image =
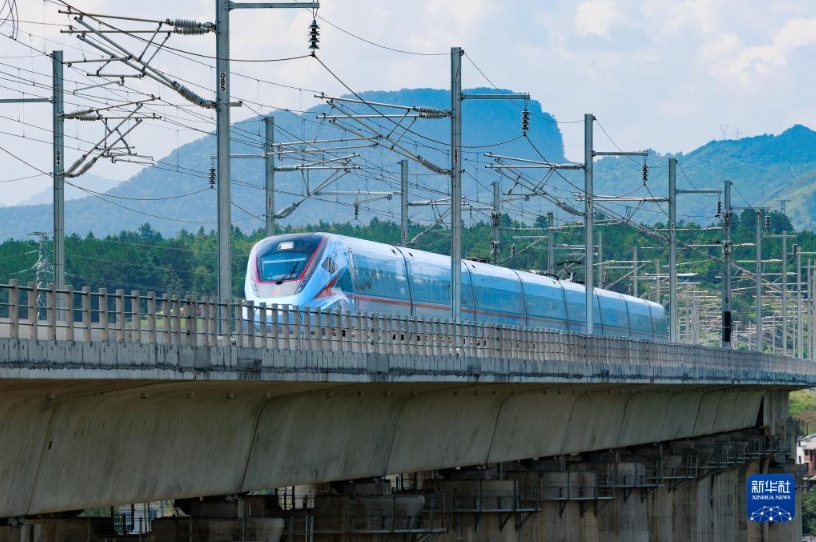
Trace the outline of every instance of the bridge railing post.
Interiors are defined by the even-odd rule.
[[[185,331],[186,339],[185,344],[193,346],[199,346],[198,321],[198,304],[195,296],[189,295],[189,294],[184,297],[184,307],[183,312],[185,320]]]
[[[342,347],[342,333],[338,326],[339,312],[336,308],[331,309],[321,308],[318,311],[318,332],[320,336],[321,349],[334,352],[340,351]]]
[[[130,295],[131,319],[130,334],[131,338],[130,341],[138,344],[142,342],[141,337],[141,299],[139,290],[132,290]]]
[[[355,311],[354,313],[348,313],[349,329],[352,334],[349,340],[351,341],[351,351],[357,353],[364,353],[365,351],[364,347],[365,343],[365,324],[360,313]]]
[[[432,355],[437,356],[441,355],[441,321],[437,318],[433,318],[431,322],[431,335],[432,345],[431,350]]]
[[[218,327],[217,316],[218,312],[217,299],[216,297],[205,297],[206,307],[206,341],[207,346],[217,346],[217,335]]]
[[[110,341],[109,295],[106,288],[99,288],[98,292],[99,306],[99,316],[101,327],[101,339],[106,342]]]
[[[279,348],[289,350],[293,348],[291,342],[291,320],[290,305],[280,305],[280,312],[279,327],[280,331]]]
[[[468,341],[467,356],[474,358],[478,357],[480,335],[479,332],[479,325],[474,321],[467,324],[468,331],[466,335]]]
[[[255,319],[255,306],[254,301],[248,299],[245,303],[245,309],[242,313],[242,326],[246,331],[246,339],[247,343],[250,348],[256,348]]]
[[[181,303],[179,294],[171,294],[170,299],[170,313],[171,323],[172,341],[174,345],[183,345],[182,336],[181,325],[183,316],[181,313]]]
[[[343,352],[349,352],[353,350],[353,346],[352,342],[356,334],[354,329],[350,311],[338,307],[335,312],[335,316],[336,334],[335,339],[337,342],[338,351]]]
[[[29,325],[29,339],[33,340],[37,340],[37,319],[36,296],[37,298],[36,285],[34,282],[28,282],[26,287],[27,295],[27,317]]]
[[[310,307],[299,307],[301,314],[301,323],[303,348],[307,350],[320,350],[319,330],[319,326],[316,321],[317,313],[317,309]]]
[[[411,317],[406,319],[407,333],[410,338],[408,353],[411,355],[417,355],[422,347],[422,337],[419,332],[419,328],[421,323],[416,317]]]
[[[83,341],[88,342],[92,341],[92,314],[91,310],[92,306],[91,291],[88,286],[83,286],[81,293],[82,321]]]
[[[74,291],[73,286],[69,284],[70,285],[66,285],[66,301],[65,322],[66,328],[65,340],[72,342],[75,340],[74,319],[75,321],[74,304]]]
[[[156,343],[156,296],[154,291],[150,291],[147,293],[146,306],[147,319],[148,331],[147,329],[148,337],[148,343],[152,345]]]
[[[242,319],[241,315],[242,305],[238,300],[232,299],[230,301],[231,308],[230,312],[232,315],[232,320],[230,326],[236,338],[236,346],[246,346],[244,343],[244,335],[241,324]]]
[[[290,350],[300,350],[305,349],[307,345],[304,344],[302,329],[302,321],[303,317],[299,306],[291,306],[290,315],[292,319],[291,324],[291,337]]]
[[[161,300],[162,328],[161,332],[162,344],[167,345],[171,345],[171,308],[170,295],[166,292],[161,295]]]
[[[8,300],[8,307],[10,326],[10,338],[15,339],[19,339],[19,283],[18,279],[9,279]]]
[[[276,304],[272,304],[268,309],[269,316],[267,321],[269,326],[269,331],[270,347],[277,350],[281,348],[279,340],[280,320],[279,306]]]
[[[379,313],[375,313],[373,316],[374,322],[374,333],[373,352],[380,354],[385,354],[385,335],[383,315]]]
[[[260,338],[261,344],[261,348],[267,348],[269,347],[267,339],[268,337],[268,323],[267,302],[260,302],[258,306],[258,317]]]
[[[115,293],[115,309],[116,313],[115,316],[115,326],[116,342],[120,343],[125,341],[125,322],[126,318],[125,313],[125,294],[123,289],[117,289]]]
[[[45,309],[46,313],[47,331],[47,336],[48,340],[56,340],[57,335],[56,324],[56,297],[55,286],[52,282],[47,285],[46,300],[46,305]]]

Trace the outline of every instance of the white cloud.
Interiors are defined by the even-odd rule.
[[[618,12],[616,4],[613,0],[588,0],[578,5],[575,14],[575,34],[580,35],[590,34],[607,37],[609,36],[611,27],[615,25],[618,20]]]

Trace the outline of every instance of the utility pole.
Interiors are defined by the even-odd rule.
[[[796,282],[797,302],[796,321],[797,327],[796,342],[794,356],[797,357],[802,357],[803,345],[802,335],[803,331],[802,318],[802,304],[801,271],[801,252],[797,243],[793,244],[793,252],[796,258]]]
[[[633,270],[632,274],[633,282],[633,296],[638,298],[638,248],[636,245],[633,249]]]
[[[782,287],[782,306],[781,310],[782,314],[781,323],[782,330],[781,334],[782,348],[782,354],[787,355],[788,350],[787,346],[788,332],[788,302],[787,251],[787,231],[783,230],[782,234],[776,235],[768,235],[769,238],[778,238],[782,239],[781,263]]]
[[[783,355],[787,355],[787,336],[788,314],[787,299],[788,295],[787,274],[787,230],[783,230],[782,237],[782,289],[782,333]]]
[[[554,212],[547,212],[548,236],[548,273],[555,274],[554,240]]]
[[[494,264],[498,265],[500,253],[500,233],[501,219],[500,196],[500,187],[498,181],[494,181],[492,184],[493,188],[493,208],[491,218],[493,230],[493,239],[491,243],[491,250]]]
[[[274,193],[275,187],[275,159],[273,150],[274,142],[274,116],[264,116],[265,136],[264,154],[265,166],[265,192],[266,190],[265,237],[274,236],[276,227],[275,222],[275,197]]]
[[[585,136],[585,153],[584,170],[585,176],[584,199],[585,231],[584,230],[585,255],[586,327],[586,334],[594,334],[594,308],[593,304],[594,276],[593,248],[594,202],[593,158],[600,156],[648,156],[648,152],[602,152],[594,151],[593,142],[593,125],[595,118],[593,114],[584,114]]]
[[[723,249],[724,260],[723,277],[722,306],[722,342],[721,346],[724,348],[731,348],[732,321],[731,306],[731,252],[732,248],[731,237],[731,227],[732,213],[730,195],[730,188],[733,183],[729,180],[724,181],[724,191],[723,228],[724,232]]]
[[[231,296],[231,208],[230,185],[231,181],[230,154],[230,77],[230,10],[235,9],[291,8],[306,8],[315,9],[319,8],[319,2],[279,3],[234,3],[229,0],[216,0],[216,104],[217,175],[218,225],[218,301],[228,300]]]
[[[584,209],[583,213],[553,197],[544,191],[536,192],[571,214],[584,216],[585,284],[585,305],[586,310],[585,333],[593,335],[594,329],[593,290],[594,286],[593,229],[594,222],[593,212],[595,200],[593,182],[593,158],[601,156],[648,156],[648,152],[643,151],[635,152],[601,152],[593,150],[593,123],[595,119],[594,114],[584,114],[585,136],[585,159],[583,164],[557,164],[544,161],[538,161],[494,155],[490,153],[485,155],[498,161],[505,160],[512,160],[525,163],[517,165],[489,164],[485,167],[501,171],[502,169],[541,168],[553,170],[566,169],[584,169],[585,184],[583,196],[584,202]]]
[[[459,320],[461,316],[461,172],[460,159],[461,145],[461,107],[462,103],[461,80],[461,58],[464,51],[459,47],[452,47],[451,52],[451,282],[451,302],[452,320]]]
[[[469,99],[529,100],[529,94],[462,94],[461,83],[462,76],[461,65],[461,58],[464,53],[461,47],[451,47],[451,166],[450,171],[451,183],[451,311],[453,320],[459,320],[461,316],[461,219],[462,197],[461,174],[462,101]]]
[[[661,303],[661,299],[662,295],[661,286],[660,279],[661,281],[661,273],[660,260],[655,258],[655,274],[656,294],[656,298],[654,302]]]
[[[677,342],[678,324],[677,271],[676,212],[677,191],[676,190],[676,174],[677,158],[671,157],[668,161],[669,221],[670,246],[669,263],[669,299],[670,341],[673,343]]]
[[[755,242],[756,254],[756,334],[755,341],[756,351],[763,352],[763,340],[762,331],[763,327],[762,320],[762,261],[761,263],[762,249],[761,245],[762,239],[762,218],[763,214],[761,209],[756,209],[756,240]]]
[[[677,244],[676,231],[677,223],[676,219],[677,199],[678,194],[720,193],[720,190],[712,189],[677,190],[676,185],[676,173],[677,159],[671,156],[668,160],[669,190],[669,223],[670,241],[669,268],[670,290],[670,342],[677,342],[678,327],[676,323],[678,318],[677,277]]]
[[[231,214],[230,177],[231,173],[230,162],[230,113],[229,109],[230,93],[229,30],[230,0],[216,0],[216,73],[217,79],[216,88],[216,136],[217,174],[216,179],[217,189],[217,236],[218,258],[217,289],[218,300],[222,302],[231,298]]]
[[[584,232],[585,254],[585,332],[590,336],[594,331],[594,319],[593,292],[594,288],[593,245],[593,200],[594,196],[593,175],[593,163],[594,159],[593,142],[593,125],[595,118],[593,114],[585,114],[584,118],[585,138],[585,153],[584,170],[585,176],[584,199],[584,206],[585,228]]]
[[[408,196],[408,161],[404,159],[400,161],[401,181],[401,246],[407,246],[408,238],[408,227],[409,223],[408,212],[408,205],[409,201]]]
[[[598,264],[598,287],[603,288],[605,283],[604,282],[604,267],[602,248],[602,233],[603,232],[599,231],[597,236]]]
[[[63,56],[62,51],[52,51],[52,71],[53,89],[52,93],[53,131],[53,231],[54,281],[57,291],[65,288],[65,255],[64,251],[65,231],[64,208],[64,133],[63,72]]]
[[[0,104],[7,103],[43,103],[52,102],[52,145],[53,229],[54,282],[57,289],[63,289],[65,285],[64,264],[64,142],[63,67],[63,51],[52,51],[52,98],[34,98],[0,99]],[[43,232],[35,232],[31,235],[39,235],[41,240],[40,247],[43,248]]]

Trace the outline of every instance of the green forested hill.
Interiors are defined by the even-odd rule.
[[[779,135],[766,135],[736,140],[713,141],[685,155],[677,155],[679,166],[677,181],[678,189],[722,189],[725,179],[733,182],[732,205],[736,207],[760,206],[779,210],[781,206],[780,200],[786,200],[786,213],[796,228],[816,229],[816,132],[802,125],[796,125]],[[632,173],[631,161],[620,158],[607,158],[598,161],[596,189],[599,193],[625,193],[641,184],[641,179]],[[684,216],[698,223],[704,223],[715,214],[716,197],[684,195],[678,200],[678,216]],[[667,192],[667,155],[652,153],[647,161],[651,168],[649,182],[654,194],[664,196]]]

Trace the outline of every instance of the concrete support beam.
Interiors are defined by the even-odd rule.
[[[784,404],[785,391],[679,389],[667,394],[660,386],[622,387],[505,385],[501,386],[398,385],[276,384],[257,382],[132,383],[117,391],[107,382],[65,382],[63,390],[30,383],[0,394],[0,494],[0,517],[19,516],[122,502],[236,493],[257,489],[421,471],[609,449],[753,427],[765,402]],[[764,423],[779,425],[766,409]]]

